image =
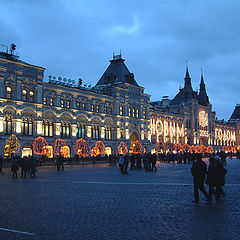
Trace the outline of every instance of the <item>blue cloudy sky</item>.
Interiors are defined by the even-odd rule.
[[[209,97],[218,118],[228,120],[236,104],[240,102],[240,26],[240,0],[234,0],[120,0],[10,0],[0,0],[0,43],[9,45],[13,42],[17,45],[17,49],[23,61],[46,68],[45,75],[46,81],[49,74],[74,79],[82,78],[85,83],[95,85],[107,67],[112,56],[113,50],[116,54],[122,49],[122,55],[126,60],[126,64],[135,75],[136,81],[145,88],[145,92],[151,95],[151,101],[159,100],[165,95],[173,98],[184,83],[185,67],[187,58],[194,91],[199,89],[200,77],[202,68]]]

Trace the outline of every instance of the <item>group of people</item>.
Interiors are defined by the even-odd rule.
[[[199,153],[187,151],[179,151],[178,153],[170,152],[164,153],[160,153],[158,154],[158,158],[160,162],[173,163],[185,163],[183,164],[189,163],[193,163],[196,159]],[[217,153],[216,154],[221,157],[222,160],[226,162],[226,159],[227,155],[224,151],[220,150],[222,151],[217,151]],[[206,156],[209,157],[213,154],[206,153]],[[229,155],[231,158],[230,152]]]
[[[31,156],[24,156],[23,158],[19,157],[13,157],[12,160],[11,164],[12,178],[17,178],[17,174],[20,167],[21,173],[21,177],[24,178],[29,174],[30,177],[36,177],[37,168],[37,162],[36,158],[35,158]]]
[[[128,154],[122,155],[122,153],[119,157],[119,167],[121,171],[121,174],[128,174],[128,167],[130,162],[130,170],[135,170],[133,169],[139,170],[143,168],[144,168],[146,172],[151,171],[157,171],[156,164],[157,160],[157,156],[154,152],[153,154],[148,153],[144,153],[142,156],[140,153],[136,154],[131,153],[130,155]]]
[[[227,171],[224,167],[224,159],[223,159],[218,155],[211,155],[209,158],[209,164],[208,169],[206,164],[202,159],[202,155],[198,154],[196,159],[193,163],[191,170],[192,176],[193,174],[194,188],[194,198],[193,202],[195,203],[199,203],[199,190],[203,193],[206,199],[206,201],[211,201],[213,200],[213,196],[214,194],[216,200],[218,200],[226,195],[223,191],[222,186],[224,186],[225,182],[225,176],[227,172]],[[207,192],[204,186],[205,182],[209,187],[209,191]]]

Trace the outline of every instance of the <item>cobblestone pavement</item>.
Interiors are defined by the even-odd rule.
[[[9,169],[4,169],[0,177],[0,240],[7,240],[22,239],[26,240],[79,239],[172,239],[212,239],[240,239],[240,201],[239,197],[240,189],[240,159],[228,160],[226,167],[228,172],[224,189],[227,195],[224,199],[211,204],[206,202],[200,192],[200,204],[192,204],[193,196],[193,189],[192,178],[189,164],[158,164],[158,172],[130,171],[128,175],[121,175],[117,167],[106,164],[98,165],[66,166],[64,172],[57,172],[55,167],[40,167],[36,178],[19,179],[11,179]]]

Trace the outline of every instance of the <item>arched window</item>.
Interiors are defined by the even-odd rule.
[[[99,139],[100,135],[100,127],[97,125],[93,125],[92,128],[92,139]]]
[[[70,138],[70,134],[71,126],[69,122],[62,122],[61,125],[61,137],[68,138]]]
[[[23,101],[27,101],[27,92],[24,88],[22,91],[22,99]]]
[[[10,87],[6,87],[6,98],[11,99],[12,99],[12,88]]]
[[[67,101],[66,103],[66,107],[69,108],[70,108],[70,101]]]
[[[22,125],[23,133],[22,131],[23,135],[29,136],[32,136],[33,134],[33,122],[32,118],[28,117],[24,117],[22,121]]]
[[[107,126],[105,128],[105,139],[107,140],[111,140],[112,138],[112,131],[111,127]]]
[[[29,100],[30,102],[34,102],[34,93],[35,92],[31,91],[29,93]]]
[[[44,120],[43,123],[43,135],[46,136],[52,137],[54,132],[54,126],[53,121],[48,120]]]
[[[82,110],[85,111],[86,109],[86,104],[84,102],[82,105]]]
[[[79,138],[85,138],[86,128],[85,124],[81,124],[83,123],[77,125],[77,138],[81,139]]]
[[[123,108],[124,107],[120,106],[119,111],[120,115],[123,115]]]
[[[44,97],[43,100],[43,104],[46,105],[47,103],[47,97]]]
[[[61,100],[61,107],[64,108],[65,106],[64,100]]]
[[[12,134],[12,118],[10,116],[6,116],[4,120],[4,123],[5,127],[4,125],[5,129],[4,132],[7,134]]]

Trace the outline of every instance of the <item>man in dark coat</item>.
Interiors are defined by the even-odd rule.
[[[227,172],[227,170],[223,167],[223,163],[221,158],[218,156],[216,156],[215,159],[216,159],[217,169],[217,175],[216,192],[216,199],[220,199],[220,198],[225,196],[225,193],[223,192],[222,187],[223,186],[225,185],[225,176]]]
[[[209,201],[209,196],[204,187],[205,178],[207,171],[207,167],[206,163],[202,161],[202,157],[201,154],[198,154],[197,157],[197,161],[194,161],[193,166],[192,164],[191,172],[193,176],[194,186],[194,201],[192,202],[198,203],[199,201],[199,195],[198,188],[203,193],[206,198],[206,201]]]
[[[209,184],[209,200],[212,201],[212,195],[214,194],[216,198],[216,192],[214,188],[215,186],[216,188],[217,182],[217,167],[215,159],[213,156],[210,156],[209,161],[209,165],[207,174],[206,183],[208,186]]]

